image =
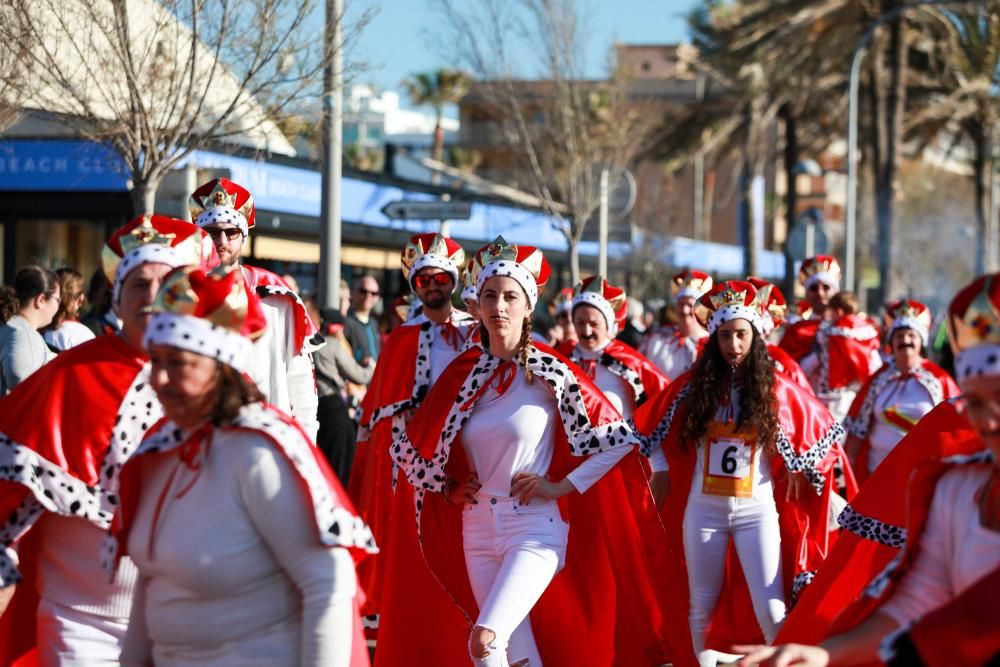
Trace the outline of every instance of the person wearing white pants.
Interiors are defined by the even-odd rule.
[[[650,483],[657,504],[669,503],[662,515],[676,551],[685,554],[681,569],[673,574],[687,585],[691,648],[701,665],[715,665],[718,655],[707,647],[713,640],[707,636],[710,625],[717,644],[736,637],[755,636],[771,641],[777,634],[796,584],[802,587],[825,554],[828,527],[827,514],[833,476],[829,475],[842,431],[825,408],[809,393],[773,369],[764,337],[762,318],[754,285],[743,280],[717,285],[700,300],[712,315],[708,321],[709,341],[686,382],[675,384],[663,399],[651,401],[636,413],[634,421],[640,433],[646,435],[653,474]],[[749,600],[741,599],[724,587],[731,540],[749,593]],[[728,627],[715,618],[718,607],[744,608],[750,606],[760,628]]]

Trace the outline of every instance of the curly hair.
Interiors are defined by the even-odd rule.
[[[758,433],[758,441],[766,452],[773,454],[776,450],[776,443],[779,427],[775,394],[775,378],[773,364],[764,341],[755,331],[749,354],[742,363],[744,370],[739,381],[739,415],[736,426],[738,430],[753,429]],[[729,383],[733,376],[732,366],[722,357],[717,332],[711,335],[702,353],[694,365],[690,382],[691,391],[687,400],[689,411],[682,431],[681,446],[686,448],[692,443],[697,443],[706,435],[709,424],[715,417],[722,396],[728,395]]]

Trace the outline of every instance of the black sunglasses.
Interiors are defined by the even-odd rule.
[[[223,234],[231,241],[236,239],[238,237],[242,236],[242,231],[236,227],[225,228],[213,227],[205,228],[205,230],[213,240],[220,239]]]

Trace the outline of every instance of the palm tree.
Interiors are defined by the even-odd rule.
[[[997,87],[1000,83],[1000,8],[968,10],[928,10],[929,28],[941,37],[936,41],[929,73],[930,85],[919,91],[923,107],[906,120],[904,128],[909,136],[919,138],[924,145],[944,135],[971,143],[978,242],[976,264],[976,273],[997,269],[987,266],[986,242],[996,243],[998,239],[988,239],[986,202],[990,180],[986,174],[992,174],[994,129],[1000,118],[1000,102],[997,98]]]
[[[402,82],[413,104],[418,106],[429,105],[435,110],[435,125],[432,154],[434,160],[441,161],[443,156],[443,133],[441,122],[445,105],[457,103],[467,93],[472,81],[466,73],[451,69],[441,69],[431,73],[418,73]]]

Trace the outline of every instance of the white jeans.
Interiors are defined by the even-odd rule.
[[[480,494],[476,505],[467,505],[463,514],[463,541],[466,564],[472,589],[481,611],[475,625],[494,632],[495,638],[485,658],[473,658],[473,664],[489,667],[503,667],[527,659],[531,667],[541,666],[541,660],[531,629],[528,614],[564,563],[569,527],[562,519],[556,502],[536,500],[528,505],[522,505],[515,499]]]
[[[108,618],[83,612],[43,599],[39,602],[37,613],[37,640],[40,667],[117,667],[120,663],[119,659],[129,619]]]
[[[768,644],[773,640],[786,612],[781,571],[781,548],[778,516],[773,499],[760,500],[704,495],[693,489],[684,515],[683,536],[690,594],[690,622],[693,645],[702,662],[707,627],[719,597],[724,577],[726,554],[731,536],[749,589],[756,618]]]

